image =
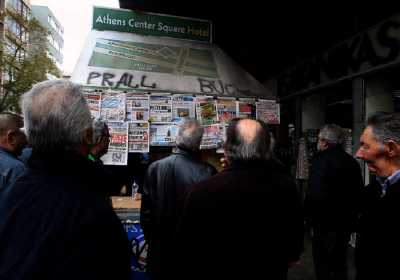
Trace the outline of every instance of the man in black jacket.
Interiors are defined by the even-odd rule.
[[[105,196],[109,199],[109,196],[118,195],[123,187],[123,183],[121,179],[103,164],[101,157],[107,154],[111,136],[109,130],[107,123],[103,119],[99,118],[95,118],[92,122],[93,135],[92,139],[92,143],[88,158],[90,160],[96,164],[99,170],[102,175],[103,185],[107,188],[98,191],[103,191]]]
[[[86,279],[130,279],[130,264],[129,245],[126,234],[116,214],[98,190],[103,182],[95,164],[87,159],[89,148],[92,141],[90,112],[79,87],[65,80],[53,80],[37,84],[23,96],[22,105],[27,136],[33,150],[32,155],[28,161],[28,168],[17,180],[9,192],[0,192],[0,279],[16,280],[39,279],[43,280]]]
[[[142,191],[141,222],[145,237],[148,243],[148,263],[150,272],[154,279],[166,279],[170,264],[174,250],[172,246],[176,227],[182,211],[184,198],[186,194],[193,184],[216,174],[215,168],[209,164],[200,160],[198,153],[203,133],[203,129],[197,121],[193,119],[185,119],[179,124],[176,139],[177,150],[173,154],[168,157],[153,163],[149,166],[145,179],[144,187]]]
[[[287,268],[298,260],[303,249],[303,218],[299,197],[293,180],[277,165],[276,161],[270,160],[270,133],[260,121],[245,119],[235,119],[229,124],[224,151],[228,167],[218,174],[204,181],[197,183],[187,197],[181,223],[177,231],[178,264],[175,268],[175,275],[180,279],[267,279],[282,280],[287,278]]]
[[[398,255],[400,251],[400,232],[398,224],[400,199],[400,113],[394,113],[390,114],[381,112],[373,115],[368,119],[368,123],[361,136],[360,141],[361,145],[356,155],[367,163],[369,171],[377,176],[372,181],[364,190],[362,204],[359,230],[357,236],[356,253],[357,280],[372,279],[388,280],[400,278],[400,274],[398,266]]]
[[[323,126],[318,137],[318,152],[312,162],[310,174],[309,188],[305,199],[306,217],[312,230],[312,237],[313,257],[316,276],[318,280],[332,279],[343,280],[347,279],[347,251],[351,233],[355,231],[356,222],[358,213],[358,203],[363,185],[362,177],[360,167],[357,161],[350,155],[345,152],[342,146],[343,136],[343,131],[341,127],[333,124]]]

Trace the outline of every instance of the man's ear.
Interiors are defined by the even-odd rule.
[[[394,141],[392,140],[390,140],[386,142],[386,147],[387,155],[392,158],[395,157],[399,157],[400,155],[400,145]]]
[[[9,145],[13,145],[15,144],[17,140],[15,136],[15,131],[14,131],[10,129],[6,133],[6,138],[7,142]]]
[[[87,129],[86,129],[84,133],[84,145],[85,143],[88,147],[89,146],[93,145],[93,131],[91,127]]]

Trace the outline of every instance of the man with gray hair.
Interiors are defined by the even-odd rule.
[[[367,125],[360,138],[360,147],[355,155],[366,162],[369,170],[373,175],[370,184],[363,189],[361,213],[356,244],[356,258],[357,280],[372,279],[377,279],[384,280],[400,278],[400,273],[398,267],[398,260],[397,256],[400,250],[400,232],[398,224],[400,199],[400,113],[391,113],[377,112],[368,119]]]
[[[156,161],[149,166],[144,182],[144,186],[142,191],[141,222],[145,237],[148,243],[148,261],[149,269],[153,279],[163,279],[167,277],[166,272],[168,269],[171,254],[174,250],[172,246],[173,239],[178,220],[182,212],[184,197],[194,183],[198,182],[216,174],[215,168],[206,162],[201,161],[198,154],[203,133],[203,129],[197,120],[193,119],[184,119],[178,126],[176,138],[176,151],[171,155],[163,159]]]
[[[102,175],[102,179],[104,183],[105,189],[98,191],[103,191],[107,199],[108,198],[113,195],[117,195],[120,193],[123,183],[112,171],[105,167],[101,159],[108,151],[111,136],[109,130],[108,126],[106,121],[101,118],[94,118],[92,121],[92,126],[93,132],[92,143],[88,157],[88,159],[92,161],[98,167],[99,171]]]
[[[193,186],[186,199],[182,220],[177,231],[177,265],[175,271],[178,279],[267,279],[282,280],[287,278],[288,267],[298,261],[303,248],[303,219],[299,197],[294,182],[270,157],[270,134],[266,125],[259,121],[248,119],[234,119],[229,123],[224,151],[228,167],[218,174]]]
[[[26,144],[26,138],[21,129],[23,126],[23,118],[13,113],[0,113],[0,192],[4,191],[15,182],[18,177],[22,174],[25,169],[25,164],[16,157],[21,155],[22,151]]]
[[[10,191],[0,194],[0,279],[16,280],[31,279],[128,279],[130,275],[129,254],[129,246],[126,234],[116,215],[98,191],[99,187],[102,183],[97,168],[87,158],[92,139],[92,126],[89,109],[79,87],[67,80],[54,80],[38,83],[28,92],[23,95],[21,106],[24,117],[27,136],[33,150],[26,172],[17,179]]]
[[[336,279],[347,279],[347,251],[351,233],[356,231],[356,224],[358,213],[358,202],[363,185],[361,170],[357,161],[350,155],[345,152],[342,145],[343,141],[343,130],[340,126],[333,124],[328,124],[321,128],[318,138],[318,152],[312,161],[310,170],[309,187],[307,191],[305,200],[306,218],[309,226],[312,230],[312,245],[314,265],[317,280]]]

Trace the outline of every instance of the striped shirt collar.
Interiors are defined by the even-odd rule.
[[[378,181],[382,187],[382,196],[384,196],[386,192],[386,191],[389,186],[394,184],[400,180],[400,169],[396,171],[393,174],[386,178],[378,177],[377,178]]]

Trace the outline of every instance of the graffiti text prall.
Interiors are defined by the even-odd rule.
[[[157,85],[154,83],[148,83],[146,75],[137,76],[127,73],[123,73],[120,77],[114,74],[105,72],[104,73],[94,72],[90,72],[87,79],[87,85],[95,84],[97,85],[101,82],[101,86],[112,87],[117,89],[122,87],[137,88],[148,88],[155,89]]]

